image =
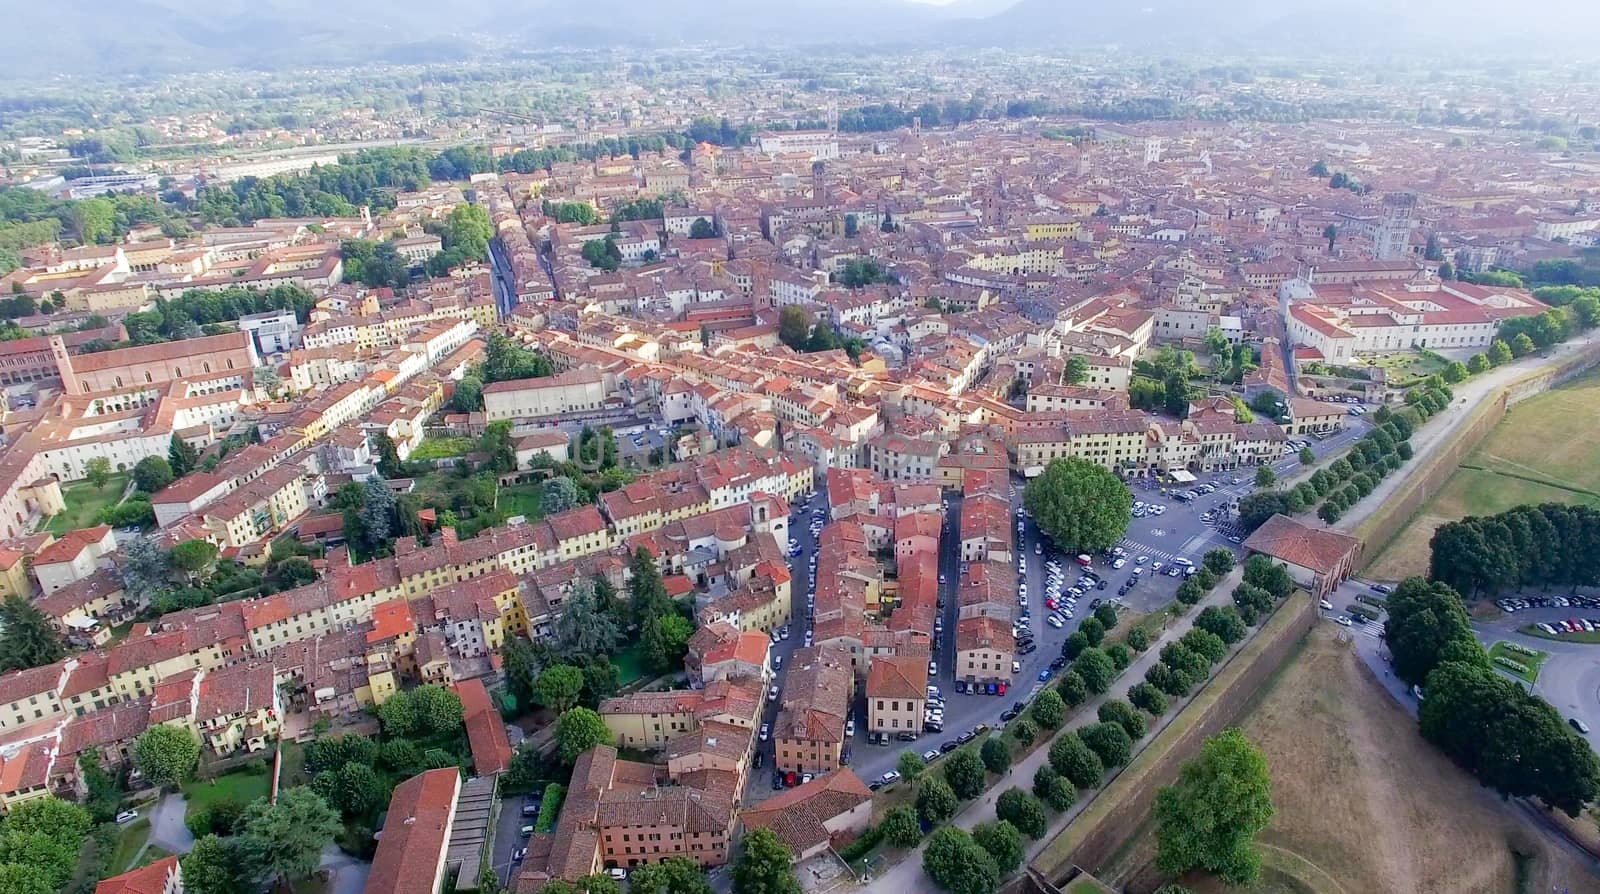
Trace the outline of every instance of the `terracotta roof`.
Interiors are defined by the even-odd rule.
[[[168,877],[174,874],[181,876],[178,856],[169,856],[143,867],[102,881],[95,888],[95,894],[164,894]]]
[[[773,829],[794,854],[800,854],[832,838],[825,823],[872,800],[872,792],[850,769],[843,769],[783,792],[742,813],[740,817],[747,830],[764,827]]]
[[[922,659],[898,656],[875,657],[871,662],[866,683],[866,694],[869,699],[880,697],[904,699],[925,699],[928,678],[927,665]]]
[[[453,767],[426,771],[399,784],[394,790],[384,827],[365,888],[365,894],[433,894],[445,854],[461,781],[458,769]]]
[[[1333,573],[1345,558],[1359,551],[1361,543],[1358,539],[1327,529],[1308,526],[1280,513],[1271,518],[1247,538],[1243,545],[1248,552],[1260,553],[1287,563],[1310,569],[1319,575]]]
[[[455,687],[462,700],[465,726],[474,762],[474,770],[478,776],[486,776],[509,769],[512,751],[506,731],[499,714],[494,708],[481,680],[469,679],[457,683]]]

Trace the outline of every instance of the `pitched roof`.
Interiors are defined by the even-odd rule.
[[[141,868],[101,881],[95,889],[95,894],[164,894],[168,876],[174,874],[181,876],[178,856],[169,856]]]
[[[1260,553],[1291,564],[1310,569],[1320,575],[1332,573],[1346,557],[1359,551],[1362,542],[1356,538],[1327,529],[1311,527],[1279,513],[1271,518],[1247,538],[1243,545],[1248,552]]]
[[[473,678],[459,682],[455,687],[463,702],[465,726],[477,776],[486,776],[509,769],[512,751],[504,725],[492,704],[481,680]]]
[[[366,894],[432,894],[444,860],[460,782],[460,771],[453,767],[426,771],[399,784],[394,790],[384,827],[365,888]]]
[[[796,855],[830,839],[825,823],[872,800],[872,792],[850,769],[842,769],[779,794],[742,813],[740,817],[747,830],[764,827],[772,829]]]

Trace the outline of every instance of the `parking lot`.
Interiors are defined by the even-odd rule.
[[[1498,641],[1506,641],[1548,653],[1540,668],[1532,690],[1544,698],[1565,718],[1578,720],[1590,730],[1583,735],[1592,745],[1600,749],[1600,645],[1560,636],[1549,638],[1529,636],[1520,632],[1522,626],[1546,624],[1563,629],[1568,621],[1587,620],[1600,629],[1600,594],[1590,593],[1515,596],[1529,601],[1529,605],[1491,620],[1475,621],[1473,627],[1486,648]],[[1557,600],[1566,601],[1566,605],[1557,604]],[[1540,601],[1548,602],[1543,605],[1532,604]]]

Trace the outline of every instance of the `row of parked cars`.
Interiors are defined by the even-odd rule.
[[[1556,636],[1571,633],[1594,632],[1600,629],[1600,620],[1594,620],[1578,618],[1539,623],[1533,625],[1549,635]]]
[[[1565,607],[1574,606],[1590,608],[1600,608],[1600,597],[1580,595],[1570,596],[1545,596],[1506,598],[1497,600],[1495,604],[1504,611],[1510,613],[1530,608],[1557,607]]]

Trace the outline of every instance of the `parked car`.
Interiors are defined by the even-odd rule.
[[[138,810],[126,810],[116,814],[115,818],[115,822],[119,825],[127,824],[135,820],[140,816]]]

